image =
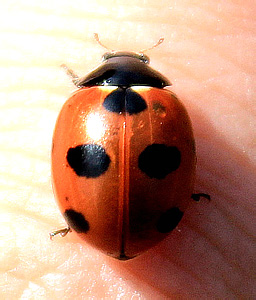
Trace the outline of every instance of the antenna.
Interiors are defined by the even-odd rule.
[[[107,47],[103,44],[102,43],[100,40],[98,33],[94,33],[94,38],[99,45],[104,48],[111,52],[114,52],[114,50],[112,50]]]
[[[143,53],[147,51],[151,50],[163,43],[164,39],[162,36],[153,46],[139,51],[139,53]],[[99,45],[104,48],[111,52],[113,52],[115,51],[105,46],[100,40],[98,33],[94,33],[94,38]]]
[[[161,44],[163,43],[164,39],[162,36],[158,41],[159,42],[156,42],[153,46],[139,51],[139,53],[143,53],[147,51],[151,50],[155,48]]]

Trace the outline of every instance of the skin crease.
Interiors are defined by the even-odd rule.
[[[255,299],[255,225],[256,169],[255,143],[256,119],[255,88],[256,84],[255,61],[255,1],[209,1],[140,1],[91,1],[4,1],[0,3],[1,19],[1,67],[0,154],[1,166],[0,205],[1,223],[0,244],[0,299],[220,299]],[[116,261],[93,249],[72,233],[64,238],[57,237],[51,242],[48,233],[66,225],[56,205],[51,188],[50,157],[52,132],[58,113],[74,87],[59,65],[65,62],[81,76],[97,66],[104,51],[93,39],[93,32],[98,32],[103,43],[114,49],[131,50],[135,51],[149,47],[161,37],[165,37],[165,43],[148,53],[151,58],[151,66],[169,78],[173,84],[172,89],[184,103],[192,119],[196,141],[198,161],[195,191],[210,193],[213,201],[201,200],[199,204],[192,201],[181,223],[166,240],[142,256],[127,262]]]

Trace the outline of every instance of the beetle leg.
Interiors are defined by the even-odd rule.
[[[71,232],[71,228],[69,227],[67,227],[65,228],[51,232],[49,233],[51,241],[53,237],[57,235],[61,235],[59,236],[64,237],[70,232]]]

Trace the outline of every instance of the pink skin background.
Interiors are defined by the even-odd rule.
[[[0,112],[0,279],[0,299],[255,299],[255,256],[256,144],[256,54],[256,4],[255,0],[133,1],[87,0],[61,1],[18,1],[2,0],[0,6],[1,71]],[[93,32],[99,32],[102,41],[111,48],[135,51],[149,47],[161,37],[165,37],[165,43],[148,53],[151,58],[151,66],[169,78],[173,84],[172,89],[187,107],[193,123],[197,149],[198,160],[195,192],[211,193],[212,201],[203,200],[198,203],[192,202],[178,228],[163,242],[140,257],[127,262],[121,262],[105,256],[82,241],[73,232],[64,238],[58,237],[51,241],[48,233],[66,225],[55,202],[51,187],[50,155],[52,133],[58,113],[74,87],[59,65],[65,62],[80,75],[84,75],[98,64],[104,51],[93,39]]]

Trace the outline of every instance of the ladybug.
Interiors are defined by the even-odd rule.
[[[69,227],[49,234],[53,236],[57,234],[65,235],[71,228],[83,239],[106,254],[120,260],[128,260],[146,251],[164,239],[178,225],[191,198],[198,200],[202,196],[209,197],[205,194],[193,194],[196,160],[195,143],[190,119],[186,110],[175,94],[165,88],[171,85],[168,79],[149,66],[149,57],[142,53],[112,51],[104,54],[101,65],[80,80],[68,67],[64,66],[78,88],[63,106],[57,120],[53,137],[52,156],[52,174],[54,191],[61,211]],[[161,38],[157,44],[161,43]]]

